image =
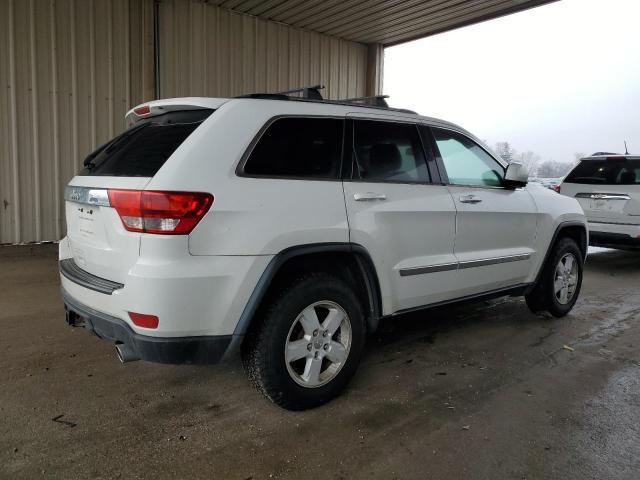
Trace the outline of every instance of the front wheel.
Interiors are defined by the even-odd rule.
[[[243,363],[250,379],[259,391],[275,403],[287,409],[300,410],[315,407],[327,402],[339,394],[354,374],[362,354],[365,337],[364,315],[359,300],[348,284],[339,278],[323,273],[309,274],[290,283],[269,300],[260,323],[250,333],[243,348]]]
[[[581,288],[583,271],[583,259],[582,254],[575,241],[569,238],[562,238],[555,245],[544,267],[538,283],[531,292],[525,296],[526,302],[530,309],[535,313],[546,311],[556,317],[562,317],[568,314],[576,303]]]

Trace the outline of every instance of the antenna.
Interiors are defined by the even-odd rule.
[[[626,140],[624,140],[625,150],[625,155],[629,155],[628,148],[627,149],[627,144]]]

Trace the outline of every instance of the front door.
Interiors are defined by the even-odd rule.
[[[446,172],[448,187],[457,208],[455,248],[454,252],[459,263],[457,284],[460,297],[516,285],[526,281],[533,267],[537,253],[534,248],[537,225],[537,209],[534,200],[525,188],[503,188],[504,167],[477,143],[465,135],[449,130],[432,128],[434,136],[440,169]]]

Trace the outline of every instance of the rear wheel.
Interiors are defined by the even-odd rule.
[[[583,269],[583,261],[582,254],[575,241],[569,238],[561,238],[556,244],[544,267],[538,283],[533,290],[525,297],[527,305],[535,313],[546,311],[557,318],[567,315],[576,303],[581,288]]]
[[[269,300],[260,323],[250,333],[243,348],[243,363],[250,379],[257,389],[275,403],[287,409],[300,410],[318,406],[332,399],[342,391],[355,372],[362,354],[365,337],[364,315],[357,297],[348,284],[339,278],[328,274],[318,273],[307,275],[292,282]]]

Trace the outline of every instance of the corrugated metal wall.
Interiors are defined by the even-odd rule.
[[[123,115],[130,106],[153,96],[152,32],[148,30],[151,3],[141,0],[0,0],[0,168],[0,244],[59,239],[64,233],[64,212],[61,197],[64,186],[79,168],[85,155],[124,127]]]
[[[154,97],[153,0],[0,0],[0,196],[0,243],[58,240],[64,235],[64,212],[62,198],[64,186],[80,167],[86,154],[124,128],[124,114],[130,107]],[[328,87],[323,93],[331,99],[365,95],[367,56],[366,46],[235,13],[207,4],[202,0],[163,0],[160,4],[160,95],[164,97],[192,95],[230,96],[259,91],[275,91],[303,85],[322,83]]]
[[[198,0],[163,0],[160,5],[160,92],[163,97],[194,95],[225,97],[257,92],[271,92],[302,86],[325,84],[324,97],[335,99],[365,95],[367,60],[367,46],[232,12]]]

